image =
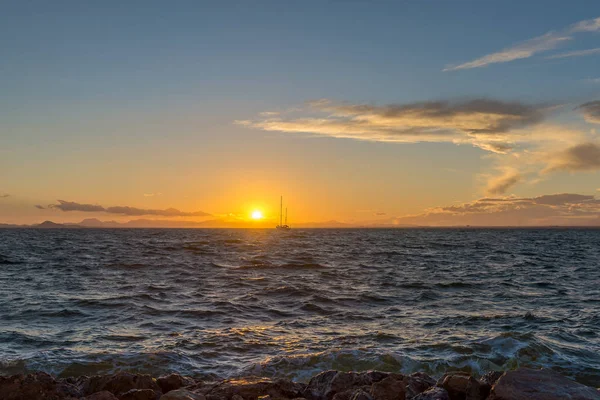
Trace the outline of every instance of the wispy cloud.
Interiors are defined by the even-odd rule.
[[[596,18],[582,21],[572,25],[571,30],[573,32],[595,32],[600,31],[600,17]]]
[[[498,153],[507,153],[512,147],[508,134],[515,130],[540,123],[552,107],[545,105],[531,105],[518,102],[508,102],[490,99],[480,98],[476,99],[451,101],[445,100],[403,104],[377,105],[336,102],[326,99],[309,102],[310,116],[295,118],[262,118],[235,122],[242,125],[263,130],[293,133],[305,133],[323,136],[371,141],[412,143],[421,142],[437,142],[468,143],[486,150]],[[314,116],[315,112],[322,115]]]
[[[163,194],[159,192],[157,193],[144,193],[143,196],[146,197],[151,197],[160,196]]]
[[[193,212],[185,212],[173,208],[165,209],[142,209],[134,207],[122,206],[104,207],[100,205],[86,204],[61,200],[58,200],[58,204],[49,205],[48,208],[58,209],[64,212],[78,211],[81,212],[95,212],[115,214],[130,216],[153,216],[176,217],[187,217],[210,216],[210,214],[201,211]]]
[[[462,225],[485,226],[522,226],[545,225],[600,225],[600,202],[594,196],[568,193],[559,193],[529,198],[517,197],[487,197],[463,204],[433,208],[422,214],[396,218],[394,222],[400,224],[439,225],[443,226]]]
[[[39,209],[43,210],[47,208],[41,205],[35,205],[34,207],[38,209]]]
[[[600,124],[600,101],[594,101],[585,103],[577,107],[576,110],[579,110],[583,115],[586,121],[591,123]]]
[[[554,49],[563,43],[572,39],[572,36],[550,32],[546,34],[529,40],[520,44],[505,49],[498,52],[487,55],[468,62],[453,66],[449,66],[443,69],[443,71],[448,71],[477,68],[497,63],[504,63],[516,60],[528,58],[538,53]]]
[[[10,197],[10,194],[0,194],[0,198],[6,198]]]
[[[589,142],[576,145],[549,155],[548,160],[548,164],[543,172],[568,171],[590,171],[600,169],[600,144]]]
[[[486,193],[494,195],[506,193],[508,189],[512,187],[518,183],[522,180],[522,176],[517,170],[510,169],[501,175],[491,178],[488,182],[486,190]]]
[[[592,48],[594,49],[579,50],[562,53],[546,57],[546,59],[556,59],[572,57],[579,57],[584,56],[595,55],[600,54],[600,48]]]
[[[492,64],[509,62],[534,56],[534,55],[552,50],[573,39],[575,34],[587,32],[595,32],[600,30],[600,18],[581,21],[559,31],[550,31],[545,34],[525,41],[501,50],[461,64],[447,66],[443,71],[451,71],[484,67]]]

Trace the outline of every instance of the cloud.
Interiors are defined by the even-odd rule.
[[[483,67],[491,64],[508,62],[520,59],[528,58],[538,53],[554,49],[564,42],[573,39],[568,35],[563,35],[550,32],[546,34],[526,41],[517,45],[505,49],[498,52],[487,55],[468,62],[453,66],[449,66],[443,69],[443,71],[450,71]]]
[[[468,143],[486,150],[499,153],[509,152],[513,147],[507,135],[511,131],[540,123],[552,107],[545,105],[531,105],[519,102],[508,102],[483,98],[452,101],[445,100],[377,106],[378,105],[339,103],[326,99],[309,102],[308,105],[313,115],[297,118],[261,118],[254,120],[236,121],[237,124],[268,131],[275,131],[293,133],[305,133],[323,136],[371,141],[412,143],[421,142],[439,142]],[[315,112],[322,115],[314,116]]]
[[[600,18],[581,21],[566,28],[559,31],[550,31],[543,35],[530,39],[497,52],[489,54],[471,61],[447,67],[443,71],[451,71],[484,67],[492,64],[509,62],[534,56],[536,54],[552,50],[573,39],[574,34],[589,32],[595,32],[600,30]]]
[[[491,194],[503,194],[510,188],[518,183],[522,180],[522,175],[518,171],[512,170],[507,170],[505,173],[499,176],[491,178],[488,182],[486,193]]]
[[[573,51],[557,54],[550,56],[546,57],[546,59],[557,59],[571,57],[578,57],[592,55],[600,54],[600,48],[592,48],[594,49],[590,49]]]
[[[564,170],[565,171],[590,171],[600,169],[600,145],[592,142],[585,143],[576,145],[549,155],[549,161],[547,167],[542,171],[546,173]]]
[[[576,108],[578,110],[583,114],[584,118],[587,122],[593,123],[600,124],[600,101],[593,101],[591,102],[585,103],[581,105]]]
[[[58,204],[49,205],[49,208],[58,209],[65,212],[77,211],[84,212],[100,212],[130,216],[143,216],[148,215],[170,217],[185,217],[208,216],[211,215],[202,211],[192,212],[186,212],[171,208],[162,210],[158,209],[143,209],[126,206],[121,206],[105,207],[98,205],[76,203],[62,200],[58,200]]]
[[[591,225],[600,226],[600,201],[593,196],[568,193],[560,193],[529,198],[515,197],[507,197],[483,198],[463,204],[433,208],[422,214],[395,218],[394,224],[411,224],[437,226],[471,225],[476,226],[524,226],[547,225]]]
[[[47,208],[41,205],[36,205],[33,207],[44,210],[45,209]]]
[[[574,32],[593,32],[600,31],[600,17],[596,18],[582,21],[575,24],[571,27],[571,31]]]
[[[0,194],[0,198],[6,198],[10,197],[10,194]]]
[[[151,197],[160,196],[163,194],[159,192],[157,193],[144,193],[143,196],[146,197]]]
[[[49,205],[49,208],[53,208],[58,209],[65,212],[75,211],[90,212],[106,212],[106,209],[100,205],[84,204],[73,202],[66,201],[62,200],[58,200],[58,204]]]

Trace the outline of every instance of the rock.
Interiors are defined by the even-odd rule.
[[[359,389],[355,391],[351,397],[351,400],[373,400],[373,397],[367,393],[363,390],[361,389]]]
[[[67,399],[76,399],[83,395],[76,386],[66,382],[57,381],[51,376],[43,372],[38,372],[33,374],[23,375],[15,375],[8,377],[0,377],[0,399],[5,400],[44,400]]]
[[[440,387],[432,387],[424,392],[412,398],[411,400],[450,400],[450,398],[447,391]]]
[[[190,386],[195,384],[194,380],[188,377],[184,377],[178,374],[170,374],[170,375],[159,377],[156,381],[162,392],[166,394],[170,391],[182,388],[183,387]]]
[[[352,389],[371,386],[374,382],[379,382],[391,374],[377,371],[372,371],[360,373],[352,372],[343,372],[332,370],[320,373],[310,380],[305,392],[305,397],[312,400],[332,400],[335,394],[345,392]]]
[[[490,387],[494,385],[496,382],[504,373],[503,371],[489,371],[482,376],[481,376],[480,380],[479,380],[481,384],[486,384],[490,386]]]
[[[405,379],[399,379],[395,376],[389,376],[378,382],[373,383],[371,387],[370,394],[374,400],[405,400],[406,396],[406,383]]]
[[[536,370],[525,368],[521,368],[514,371],[508,371],[500,377],[492,388],[489,398],[489,400],[557,400],[561,399],[578,400],[585,400],[600,399],[600,392],[593,388],[578,383],[550,370]]]
[[[237,395],[233,395],[231,400],[244,400],[241,396]]]
[[[118,400],[118,398],[114,396],[111,392],[107,391],[102,391],[93,394],[89,396],[82,398],[82,400]]]
[[[192,392],[185,389],[175,389],[177,390],[172,390],[165,394],[160,397],[160,400],[206,400],[205,396],[201,394],[197,394]],[[242,400],[240,396],[233,396],[232,400],[237,400],[236,397]]]
[[[425,373],[421,372],[417,372],[410,375],[405,378],[406,386],[405,390],[406,392],[406,398],[409,399],[423,392],[436,385],[436,381],[432,377]]]
[[[132,389],[117,397],[121,400],[158,400],[161,393],[155,391],[151,389]]]
[[[159,394],[161,393],[161,389],[150,375],[138,374],[134,374],[123,372],[112,375],[102,376],[83,377],[80,381],[80,388],[85,395],[89,395],[101,391],[108,391],[119,397],[123,394],[133,389],[151,389]]]
[[[306,385],[283,379],[272,380],[268,378],[254,377],[246,377],[248,378],[232,379],[224,381],[215,386],[206,386],[195,392],[204,394],[208,400],[215,399],[233,399],[234,396],[240,396],[245,400],[257,400],[259,397],[268,395],[275,399],[287,399],[301,397]]]
[[[496,382],[504,373],[503,371],[489,371],[479,379],[480,387],[480,397],[485,399],[488,397],[492,387]]]
[[[484,394],[480,387],[480,383],[468,373],[460,371],[446,373],[437,383],[437,386],[445,389],[448,393],[450,400],[483,400],[488,396]]]

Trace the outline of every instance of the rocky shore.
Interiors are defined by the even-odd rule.
[[[153,379],[150,375],[134,374],[124,372],[111,375],[58,379],[42,372],[0,378],[0,400],[178,400],[388,400],[550,400],[567,399],[571,400],[600,399],[600,390],[582,385],[549,370],[537,370],[522,368],[514,371],[500,372],[490,372],[477,379],[465,372],[449,372],[437,380],[424,373],[406,375],[376,371],[356,372],[325,371],[316,375],[306,384],[283,379],[272,379],[261,377],[248,377],[211,382],[198,380],[174,374]]]

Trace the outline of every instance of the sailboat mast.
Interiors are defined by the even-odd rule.
[[[287,227],[287,219],[288,211],[287,213],[287,208],[286,206],[285,220],[285,224]]]
[[[280,227],[282,224],[282,195],[280,198]]]

